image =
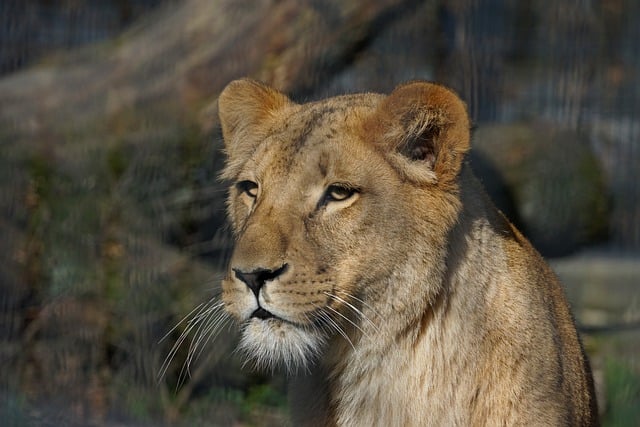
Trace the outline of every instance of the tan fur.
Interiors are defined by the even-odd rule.
[[[464,104],[451,91],[435,84],[415,82],[400,86],[388,96],[373,94],[349,95],[298,106],[276,91],[251,80],[232,81],[219,98],[219,109],[228,158],[224,177],[232,182],[227,206],[237,243],[223,285],[223,303],[242,328],[241,348],[259,367],[286,366],[292,374],[292,408],[295,425],[384,426],[471,426],[594,425],[598,423],[590,370],[557,278],[530,244],[493,206],[463,160],[469,148],[469,122]],[[267,275],[256,294],[248,287],[244,273],[279,271],[278,275]],[[276,317],[253,316],[259,306]]]

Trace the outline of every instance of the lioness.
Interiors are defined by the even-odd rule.
[[[416,81],[400,86],[387,96],[370,93],[344,96],[298,105],[281,93],[258,82],[246,79],[231,82],[219,96],[219,113],[228,159],[222,176],[231,181],[227,209],[235,236],[235,247],[222,288],[222,303],[242,328],[240,347],[259,366],[283,365],[296,374],[291,389],[293,424],[327,426],[432,426],[596,425],[597,413],[590,370],[558,279],[528,241],[496,210],[464,161],[470,142],[470,127],[465,105],[453,92],[439,85]]]

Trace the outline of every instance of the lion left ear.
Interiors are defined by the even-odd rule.
[[[267,126],[268,122],[287,106],[292,104],[288,97],[278,91],[255,80],[245,78],[230,82],[224,89],[218,99],[218,111],[226,150],[231,162],[240,161],[249,156],[255,147],[261,140],[260,130]]]
[[[454,92],[442,86],[426,82],[411,82],[398,87],[388,96],[382,100],[376,111],[365,123],[365,131],[369,137],[382,147],[394,165],[406,178],[419,183],[427,182],[445,185],[455,180],[461,168],[463,158],[470,146],[470,126],[465,104]]]

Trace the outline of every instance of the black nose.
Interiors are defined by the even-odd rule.
[[[238,269],[233,269],[236,277],[247,285],[253,292],[257,298],[261,287],[268,281],[276,278],[282,274],[287,270],[288,266],[289,265],[285,264],[283,266],[275,270],[261,268],[248,272],[244,272]]]

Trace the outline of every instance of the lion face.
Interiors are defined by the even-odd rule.
[[[259,365],[270,367],[281,364],[293,368],[308,364],[336,337],[355,347],[367,330],[379,330],[385,322],[385,312],[378,307],[394,282],[419,266],[429,269],[426,255],[443,249],[448,214],[438,201],[444,192],[452,192],[450,176],[437,176],[438,164],[448,159],[437,139],[447,132],[441,112],[422,114],[412,106],[400,117],[387,117],[388,98],[371,94],[340,97],[305,105],[294,104],[281,94],[254,81],[244,80],[231,83],[219,98],[220,114],[228,157],[224,177],[232,181],[228,199],[228,212],[235,236],[235,248],[222,286],[224,307],[242,326],[241,349]],[[414,291],[397,284],[393,292],[397,307],[404,307]],[[429,214],[419,215],[406,207],[425,203]],[[427,246],[424,251],[416,252],[416,240]],[[431,122],[417,126],[415,122],[426,118]],[[446,225],[433,227],[439,221]]]

